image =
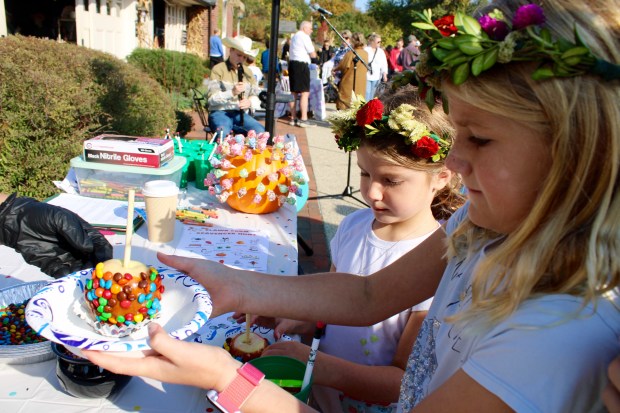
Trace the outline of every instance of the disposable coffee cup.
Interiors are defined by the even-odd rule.
[[[312,378],[309,384],[302,388],[301,385],[305,374],[306,364],[296,359],[285,356],[265,356],[248,361],[263,373],[265,374],[265,378],[273,382],[293,395],[302,402],[307,403],[309,397],[312,384]]]
[[[144,199],[146,208],[148,235],[148,240],[152,242],[164,243],[172,241],[174,237],[175,219],[179,189],[174,182],[165,180],[153,180],[145,183],[142,192]]]

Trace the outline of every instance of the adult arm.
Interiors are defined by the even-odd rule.
[[[212,296],[216,314],[235,311],[272,317],[281,317],[309,321],[321,320],[329,324],[352,325],[372,325],[433,296],[446,265],[444,257],[445,247],[445,231],[436,231],[417,247],[390,265],[368,277],[339,273],[308,275],[301,277],[284,277],[234,269],[212,261],[165,255],[160,253],[158,257],[162,263],[176,268],[190,275],[206,287]]]
[[[104,236],[76,214],[66,209],[25,197],[18,197],[14,194],[10,196],[2,194],[0,198],[3,202],[0,206],[0,244],[5,245],[14,249],[21,254],[27,263],[40,267],[42,271],[51,276],[57,278],[82,269],[94,267],[98,262],[104,261],[112,257],[112,248]]]

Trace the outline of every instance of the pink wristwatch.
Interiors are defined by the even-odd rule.
[[[251,395],[264,378],[265,376],[261,371],[249,363],[244,363],[237,371],[237,375],[224,391],[220,393],[214,390],[207,391],[207,399],[218,409],[224,413],[241,413],[241,406]]]

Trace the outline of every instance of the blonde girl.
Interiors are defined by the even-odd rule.
[[[450,242],[447,257],[438,231],[394,264],[368,277],[353,277],[340,273],[282,279],[226,269],[208,262],[160,256],[161,261],[191,273],[212,291],[218,313],[233,310],[294,318],[310,317],[332,323],[359,325],[381,319],[434,294],[434,300],[411,353],[401,388],[398,410],[418,412],[580,412],[603,411],[601,393],[606,384],[606,367],[620,351],[620,300],[618,296],[620,273],[620,194],[619,182],[620,130],[620,13],[616,0],[545,0],[544,6],[516,1],[495,2],[475,18],[459,14],[438,19],[426,12],[418,25],[430,35],[415,73],[429,104],[434,103],[433,94],[440,91],[447,100],[456,135],[446,166],[460,174],[468,190],[468,203],[451,217],[445,228]],[[167,365],[176,380],[223,390],[233,379],[236,366],[218,351],[173,342],[157,330],[151,343],[169,358],[183,347],[209,361],[200,365],[201,381],[193,380],[190,365],[178,357]],[[262,385],[244,404],[245,412],[308,410],[269,385]],[[107,368],[163,378],[154,359],[122,365],[117,358],[99,354],[92,357]]]
[[[351,109],[333,114],[328,120],[332,123],[339,148],[356,151],[361,172],[360,192],[369,208],[356,211],[343,220],[331,242],[332,270],[366,276],[387,266],[418,245],[439,228],[463,202],[458,177],[445,168],[444,161],[451,142],[453,130],[444,113],[439,108],[431,113],[412,88],[407,87],[362,106],[363,101],[358,100]],[[395,412],[401,382],[408,356],[432,300],[428,300],[369,327],[355,327],[328,325],[317,355],[313,381],[312,400],[319,410],[327,412]],[[308,360],[310,347],[297,342],[280,342],[269,347],[263,355],[282,355],[294,357],[304,362]],[[276,333],[312,335],[315,323],[277,320]],[[360,128],[358,120],[370,106],[380,114],[361,121],[370,123],[373,129]],[[421,143],[437,144],[423,153],[416,143],[425,136],[438,139]],[[261,324],[272,326],[259,318]]]

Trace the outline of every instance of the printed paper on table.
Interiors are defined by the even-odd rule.
[[[204,258],[236,268],[261,272],[267,272],[267,266],[269,243],[269,235],[263,231],[216,227],[209,227],[185,225],[182,236],[175,252],[176,255],[198,258]]]

